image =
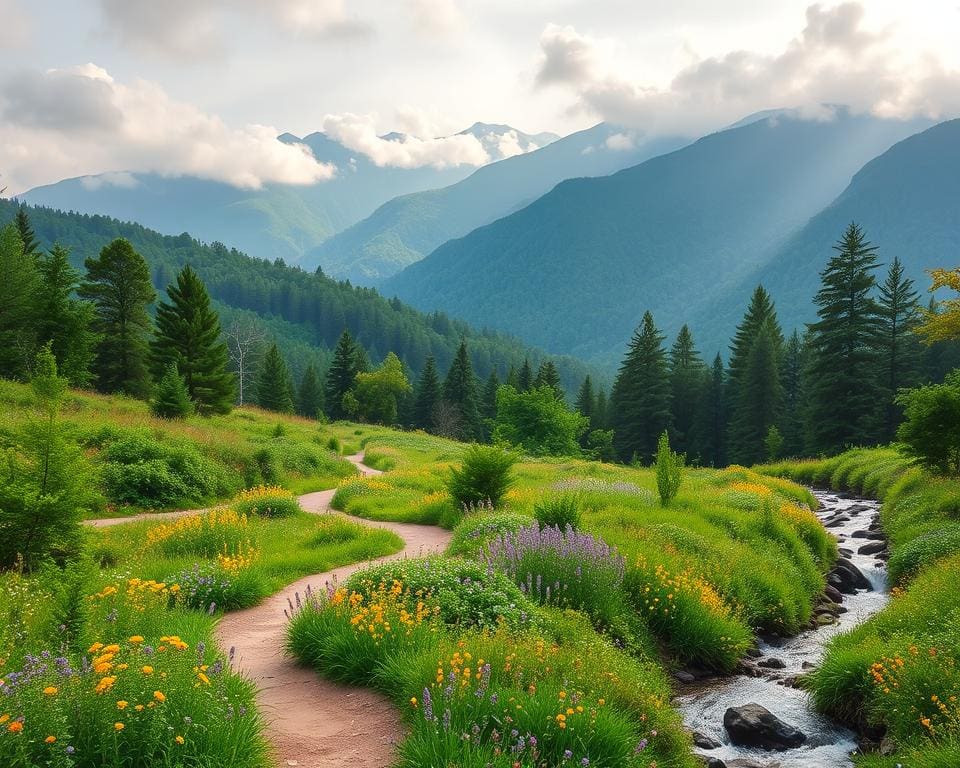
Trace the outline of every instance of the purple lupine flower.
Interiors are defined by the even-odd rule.
[[[434,721],[435,718],[433,710],[432,697],[429,688],[425,687],[423,690],[422,699],[424,719],[427,721]]]

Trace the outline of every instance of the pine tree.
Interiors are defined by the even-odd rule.
[[[185,384],[199,414],[227,413],[231,410],[235,395],[235,376],[228,368],[229,361],[226,343],[221,338],[221,328],[218,314],[210,307],[209,295],[203,283],[190,266],[186,266],[177,274],[176,283],[167,287],[169,302],[161,301],[157,308],[155,336],[151,344],[151,356],[156,378],[162,376],[171,363],[175,364]]]
[[[593,416],[591,424],[591,429],[609,429],[610,421],[608,410],[608,398],[605,389],[601,387],[597,393]]]
[[[744,379],[753,349],[762,332],[769,332],[775,356],[775,363],[778,367],[784,341],[774,304],[763,286],[756,287],[743,319],[737,328],[730,348],[731,352],[727,375],[727,403],[729,423],[726,449],[728,458],[732,461],[742,463],[746,457],[758,455],[756,429],[758,424],[764,424],[766,404],[752,402],[745,388]],[[773,409],[779,412],[781,404],[777,403]],[[766,428],[760,437],[761,442],[766,433]]]
[[[41,284],[35,257],[24,252],[22,242],[16,226],[10,224],[0,230],[0,323],[0,378],[24,378],[28,375],[36,345],[36,331]]]
[[[552,389],[555,393],[558,399],[564,400],[564,395],[561,381],[559,373],[554,363],[550,360],[545,360],[540,364],[533,386],[538,387],[546,386]]]
[[[480,421],[477,388],[477,383],[473,373],[472,367],[465,342],[461,342],[444,382],[443,391],[443,399],[447,402],[456,407],[462,421],[463,437],[468,440],[478,439],[480,435]]]
[[[877,306],[871,295],[875,282],[873,272],[877,267],[876,248],[867,241],[861,228],[852,222],[834,248],[836,252],[821,274],[822,285],[815,298],[819,320],[809,326],[812,352],[811,370],[810,431],[815,452],[837,453],[849,446],[870,444],[876,436],[877,364],[875,347],[877,335]]]
[[[291,378],[286,364],[275,342],[261,361],[256,379],[257,404],[264,409],[284,413],[294,413]]]
[[[146,307],[155,300],[156,294],[151,284],[149,268],[143,258],[126,239],[118,238],[103,248],[98,257],[85,259],[86,277],[79,290],[81,296],[92,301],[95,307],[94,329],[99,335],[95,365],[97,388],[105,392],[123,392],[136,397],[146,398],[150,391],[147,338],[151,326]]]
[[[795,329],[784,346],[781,364],[781,379],[783,394],[783,406],[779,429],[782,439],[782,456],[798,456],[802,454],[804,445],[804,432],[805,398],[804,393],[806,348],[797,331]]]
[[[663,344],[664,337],[656,327],[651,314],[646,311],[640,327],[635,331],[620,369],[611,396],[611,424],[615,431],[614,444],[621,461],[629,461],[635,456],[644,461],[650,460],[656,451],[659,437],[670,423],[670,384]]]
[[[704,366],[688,326],[684,324],[669,352],[669,362],[671,393],[672,441],[678,452],[692,456],[698,455],[700,446],[697,434],[697,419],[704,376]]]
[[[704,464],[716,467],[726,466],[726,448],[728,429],[727,386],[725,369],[721,357],[717,354],[710,369],[705,372],[699,414],[699,433],[701,437],[701,454]]]
[[[414,427],[428,431],[432,431],[434,424],[434,411],[442,396],[441,385],[434,358],[430,356],[427,360],[415,387],[415,399],[413,411]]]
[[[38,259],[37,266],[41,280],[37,333],[41,343],[49,343],[60,373],[74,387],[84,387],[89,385],[92,379],[91,367],[97,338],[92,329],[95,308],[89,303],[72,297],[79,285],[79,273],[69,265],[69,250],[56,243],[48,254]]]
[[[505,384],[513,387],[519,391],[519,373],[515,366],[511,363],[505,382]]]
[[[302,375],[297,398],[297,413],[308,418],[317,419],[323,410],[323,388],[315,366],[311,363],[307,367]]]
[[[523,364],[520,369],[517,379],[517,388],[519,392],[524,392],[528,391],[533,387],[534,377],[531,365],[529,359],[525,359]]]
[[[918,293],[913,289],[913,281],[905,276],[900,258],[895,258],[890,267],[885,280],[880,286],[878,302],[879,318],[877,343],[882,414],[881,442],[888,443],[895,439],[897,428],[902,419],[903,409],[895,400],[899,389],[913,386],[919,383],[919,371],[922,351],[918,340],[914,333],[920,318]]]
[[[182,418],[188,416],[194,412],[194,404],[190,397],[186,381],[179,372],[176,363],[171,362],[157,384],[151,404],[151,411],[156,415],[167,419]]]
[[[582,415],[590,419],[590,424],[591,428],[596,428],[594,424],[594,419],[596,408],[596,397],[594,393],[592,380],[589,374],[587,374],[578,392],[575,403],[575,409]]]
[[[497,374],[496,369],[492,369],[490,374],[486,381],[481,398],[481,416],[483,429],[483,433],[485,440],[489,440],[493,428],[489,426],[496,419],[497,411],[497,392],[500,386],[499,378]]]
[[[23,247],[24,254],[31,255],[39,254],[40,246],[37,240],[26,210],[25,205],[20,205],[15,216],[14,223],[19,234]]]
[[[327,414],[332,421],[347,418],[343,405],[343,397],[353,386],[357,373],[364,371],[366,367],[361,368],[365,360],[365,355],[360,347],[354,341],[348,330],[344,330],[340,337],[334,352],[334,357],[327,374],[325,386],[325,405]]]
[[[734,463],[749,465],[766,460],[766,438],[771,427],[776,426],[781,413],[783,393],[780,377],[777,338],[778,329],[769,319],[758,331],[741,374],[735,406],[730,425],[731,446],[730,457]]]

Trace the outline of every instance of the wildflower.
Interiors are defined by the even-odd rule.
[[[50,735],[46,737],[44,741],[48,744],[52,744],[56,742],[57,738],[54,735]]]
[[[108,676],[101,679],[97,685],[95,691],[96,693],[101,694],[109,691],[115,682],[116,678],[112,676]]]
[[[10,723],[7,730],[11,733],[18,733],[22,732],[23,728],[23,722],[17,720]]]
[[[144,709],[144,705],[140,704],[136,704],[134,708],[136,712],[142,712]]]
[[[140,635],[134,635],[129,638],[129,642],[132,644],[138,644],[144,642],[144,637]]]
[[[118,732],[123,730],[125,727],[124,723],[118,721],[114,723],[114,730]]]
[[[127,708],[128,704],[128,702],[124,700],[118,700],[116,703],[117,708],[122,711],[123,710]]]
[[[97,652],[104,647],[102,643],[96,642],[88,648],[88,653],[92,654]]]
[[[154,668],[153,667],[148,665],[144,665],[141,670],[143,674],[148,675],[152,674],[154,672]]]
[[[0,718],[0,725],[4,724],[10,719],[10,715],[6,713],[4,713]]]
[[[178,745],[182,745],[186,742],[185,741],[184,737],[180,735],[177,735],[174,740]]]
[[[410,703],[413,708],[417,708],[417,698],[415,697],[411,697],[410,699]]]
[[[165,694],[157,689],[153,694],[153,698],[157,701],[161,703],[165,702],[166,698]]]
[[[55,696],[58,692],[58,688],[53,686],[48,686],[43,689],[44,695],[51,696]]]

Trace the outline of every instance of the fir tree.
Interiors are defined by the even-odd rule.
[[[434,358],[430,356],[427,360],[415,387],[415,398],[413,410],[414,427],[428,431],[432,431],[434,426],[434,414],[436,407],[442,396],[441,385]]]
[[[176,283],[167,287],[169,302],[161,301],[157,309],[155,336],[151,344],[151,353],[156,377],[161,376],[173,362],[185,381],[192,401],[200,414],[227,413],[231,410],[235,395],[235,376],[228,368],[228,352],[226,344],[221,338],[221,328],[218,314],[210,307],[210,299],[204,284],[190,266],[186,266],[177,274]]]
[[[323,388],[318,374],[315,365],[311,363],[307,367],[302,375],[297,398],[297,413],[308,418],[317,419],[323,410]]]
[[[608,429],[610,425],[610,421],[608,411],[608,398],[605,389],[601,387],[597,393],[593,417],[591,423],[591,429]]]
[[[444,382],[443,391],[443,399],[447,402],[456,407],[462,421],[463,437],[468,440],[478,439],[480,435],[480,421],[477,388],[477,383],[475,378],[465,342],[461,342]]]
[[[699,433],[701,437],[701,455],[705,464],[716,467],[726,466],[726,445],[728,429],[727,386],[725,369],[721,357],[717,354],[710,369],[705,372],[699,416]]]
[[[704,375],[704,365],[697,350],[691,333],[687,325],[683,325],[669,353],[669,361],[671,396],[671,412],[673,431],[673,443],[679,453],[695,456],[699,454],[699,442],[697,436],[697,418]]]
[[[559,373],[554,363],[550,360],[545,360],[540,364],[533,386],[537,388],[545,386],[550,388],[555,392],[558,399],[564,399],[564,395],[561,381]]]
[[[40,246],[30,222],[25,206],[20,205],[15,216],[14,223],[19,234],[23,247],[24,254],[31,255],[39,254]]]
[[[780,377],[777,338],[778,329],[770,319],[758,331],[741,374],[735,406],[730,425],[731,446],[729,458],[736,463],[748,465],[763,461],[766,457],[765,441],[770,428],[777,424],[782,409],[783,393]]]
[[[284,413],[294,413],[291,378],[287,366],[275,342],[261,361],[256,379],[257,404],[264,409]]]
[[[611,424],[614,429],[614,445],[621,461],[630,461],[635,456],[644,461],[651,459],[656,452],[659,437],[670,423],[670,384],[663,344],[664,337],[656,327],[651,314],[646,312],[640,327],[635,331],[620,369],[611,396]]]
[[[534,377],[531,365],[529,359],[525,359],[523,364],[520,369],[517,378],[517,388],[519,392],[527,392],[533,387]]]
[[[504,384],[511,386],[519,391],[519,373],[515,366],[511,364]]]
[[[500,386],[499,378],[497,374],[496,369],[492,369],[490,374],[486,381],[481,398],[481,415],[484,439],[489,440],[493,428],[489,426],[496,419],[497,413],[497,392]]]
[[[872,443],[876,434],[877,366],[875,347],[877,334],[877,306],[871,295],[876,282],[873,273],[877,266],[876,248],[867,241],[861,228],[852,222],[834,248],[835,253],[821,274],[822,286],[815,298],[819,320],[810,326],[811,358],[810,424],[813,449],[817,452],[837,453],[849,446]]]
[[[16,226],[10,224],[0,230],[0,323],[0,378],[25,378],[31,365],[36,343],[37,310],[41,283],[35,257],[24,252],[22,242]]]
[[[788,339],[784,347],[781,365],[781,379],[783,394],[783,406],[779,432],[782,438],[782,455],[791,456],[798,456],[802,454],[804,445],[804,424],[805,398],[804,393],[806,348],[796,329]]]
[[[81,296],[92,301],[95,307],[94,329],[99,335],[95,366],[97,386],[103,392],[123,392],[136,397],[146,398],[150,391],[147,337],[151,328],[147,307],[156,297],[146,262],[127,240],[118,238],[103,248],[98,257],[85,259],[86,277],[79,290]]]
[[[590,420],[590,427],[595,429],[594,419],[596,408],[596,397],[594,393],[592,380],[589,373],[585,378],[578,392],[575,403],[575,409],[582,415],[586,417]]]
[[[903,412],[902,406],[896,402],[897,393],[902,388],[911,387],[919,383],[919,370],[922,351],[918,340],[914,333],[920,318],[918,293],[913,289],[913,281],[905,276],[900,258],[895,258],[890,267],[885,280],[879,287],[878,309],[879,317],[877,344],[880,384],[882,395],[882,426],[880,438],[885,444],[894,440]]]
[[[191,399],[186,382],[178,370],[176,363],[171,362],[156,386],[151,404],[151,411],[156,415],[167,419],[182,418],[188,416],[194,412],[194,405]]]
[[[778,368],[784,342],[781,328],[776,313],[774,304],[763,286],[756,287],[743,319],[737,328],[730,349],[731,353],[727,376],[727,402],[729,423],[726,449],[729,460],[743,463],[744,457],[758,455],[756,425],[765,423],[767,409],[772,406],[778,413],[782,403],[773,404],[753,402],[746,390],[744,379],[751,355],[757,340],[763,332],[769,333],[774,353],[774,365]],[[761,442],[766,435],[767,424],[759,438]]]
[[[353,386],[357,373],[366,370],[366,366],[362,367],[366,358],[361,349],[354,341],[348,330],[344,330],[335,348],[333,360],[328,371],[325,386],[325,405],[327,414],[331,420],[345,419],[347,415],[343,405],[343,397]]]
[[[41,280],[37,329],[40,343],[49,343],[60,373],[73,387],[84,387],[90,385],[92,378],[91,368],[97,338],[92,329],[94,309],[90,303],[76,299],[73,295],[79,285],[79,273],[69,265],[69,250],[56,243],[49,254],[38,259],[37,266]]]

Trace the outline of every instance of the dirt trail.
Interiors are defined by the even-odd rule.
[[[334,578],[341,580],[368,564],[364,562],[305,577],[291,584],[255,607],[225,614],[216,628],[217,641],[225,653],[235,648],[234,665],[258,685],[257,703],[267,723],[266,736],[274,749],[276,766],[310,768],[386,768],[394,761],[394,746],[403,734],[400,714],[388,699],[374,691],[334,683],[297,664],[283,653],[286,624],[285,609],[298,591],[303,596],[309,584],[317,591]],[[404,540],[405,549],[375,562],[443,551],[449,541],[451,532],[431,526],[368,521],[361,522],[393,531]],[[300,505],[307,511],[318,514],[330,513],[334,489],[299,496]],[[92,526],[109,526],[133,520],[174,517],[197,513],[193,510],[110,519],[85,521]],[[362,454],[346,457],[364,476],[382,473],[363,464]]]
[[[395,744],[402,735],[401,716],[389,700],[374,691],[342,685],[323,679],[310,669],[301,667],[283,654],[286,621],[284,610],[297,592],[303,595],[308,585],[321,590],[333,577],[342,580],[366,563],[359,563],[300,579],[253,608],[226,614],[217,627],[216,636],[222,649],[235,648],[235,665],[255,682],[259,688],[258,704],[267,722],[267,736],[275,751],[277,765],[310,768],[331,768],[345,766],[384,768],[393,762]],[[432,526],[370,522],[370,525],[392,530],[405,541],[405,549],[382,560],[441,551],[449,541],[450,533]],[[301,495],[300,502],[305,510],[320,514],[329,512],[334,490]],[[362,464],[361,455],[350,459],[364,475],[381,474]]]

